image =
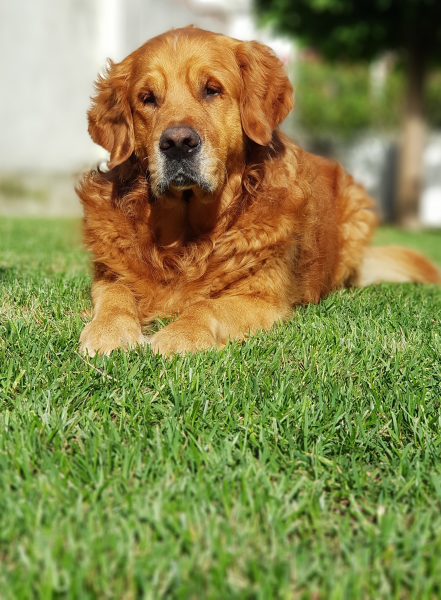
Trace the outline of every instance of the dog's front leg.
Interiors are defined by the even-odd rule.
[[[145,339],[142,334],[135,297],[129,288],[122,284],[103,281],[94,282],[92,287],[93,319],[84,329],[80,337],[81,350],[92,356],[97,353],[109,355],[111,351],[118,347],[127,349],[136,345],[145,343]]]
[[[278,308],[258,298],[249,296],[237,296],[211,300],[200,301],[186,309],[177,319],[155,334],[150,339],[150,343],[154,352],[165,355],[213,347],[221,348],[227,343],[228,339],[239,339],[244,337],[260,328],[267,329],[273,325],[275,321],[286,317],[290,310]]]

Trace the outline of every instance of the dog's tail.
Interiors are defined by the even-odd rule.
[[[365,255],[356,280],[356,285],[360,287],[364,287],[374,283],[387,282],[402,282],[435,283],[441,284],[441,271],[426,258],[421,254],[413,250],[404,248],[391,246],[392,247],[370,247],[366,249]]]

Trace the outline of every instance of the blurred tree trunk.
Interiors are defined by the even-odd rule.
[[[419,205],[423,176],[423,155],[426,132],[426,128],[424,104],[426,71],[425,64],[426,55],[421,39],[417,38],[408,46],[407,69],[407,88],[405,114],[399,152],[398,176],[396,198],[396,216],[399,224],[404,227],[411,228],[418,226],[419,222]]]

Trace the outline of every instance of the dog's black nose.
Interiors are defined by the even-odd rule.
[[[159,144],[161,151],[169,158],[177,159],[190,158],[200,148],[201,140],[197,132],[188,126],[182,125],[167,128],[161,136]]]

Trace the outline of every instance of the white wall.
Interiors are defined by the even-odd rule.
[[[1,171],[29,169],[69,170],[93,158],[96,153],[92,145],[84,134],[86,127],[85,115],[92,90],[92,81],[97,69],[95,50],[97,27],[94,2],[83,0],[0,0],[0,71],[2,75],[2,87],[0,97],[0,167]]]
[[[227,22],[228,18],[226,13],[218,12],[218,17],[205,15],[200,11],[191,10],[192,3],[185,3],[179,0],[118,0],[124,3],[125,9],[125,20],[123,30],[123,40],[122,44],[124,56],[134,50],[150,38],[160,34],[171,28],[183,27],[192,24],[196,25],[202,28],[221,33],[227,33]]]

